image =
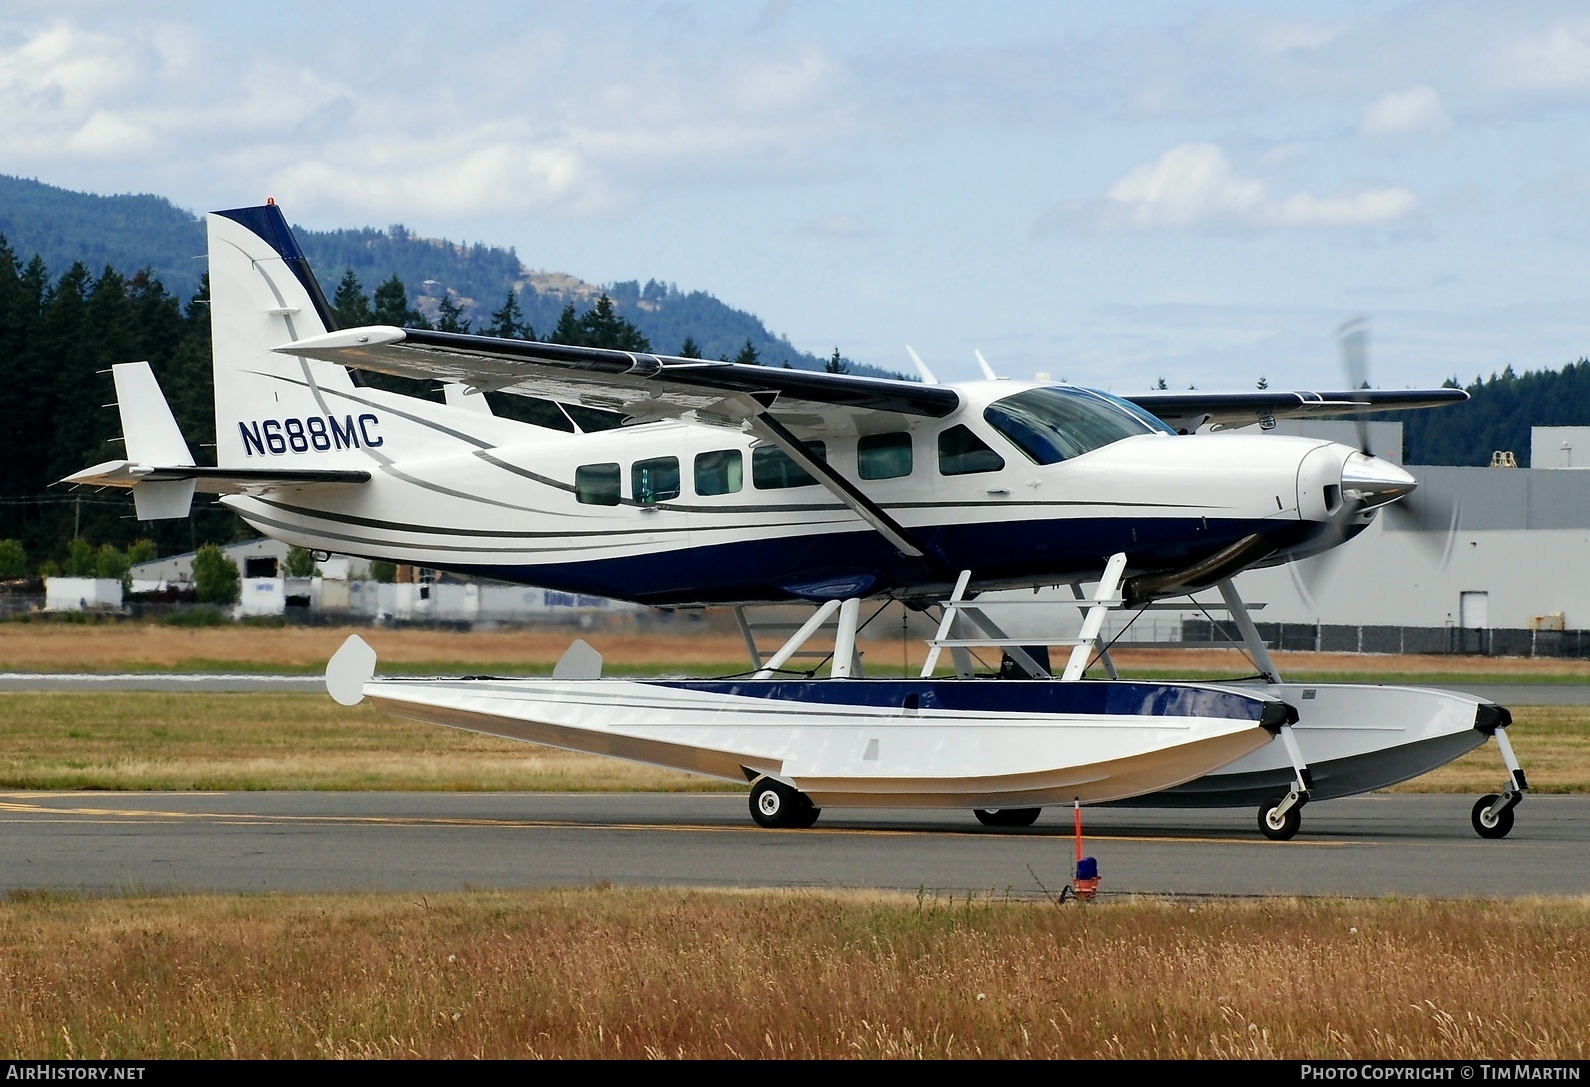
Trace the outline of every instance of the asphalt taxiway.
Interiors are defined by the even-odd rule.
[[[394,891],[416,892],[589,884],[855,888],[1032,896],[1056,892],[1069,878],[1074,855],[1069,809],[1049,809],[1033,828],[1015,831],[982,829],[968,812],[886,812],[832,808],[812,830],[763,830],[750,823],[744,794],[133,793],[0,792],[0,893],[47,888],[71,893]],[[1590,894],[1590,796],[1529,796],[1508,839],[1479,840],[1468,823],[1473,796],[1371,794],[1309,806],[1299,837],[1281,844],[1260,837],[1252,810],[1085,809],[1086,849],[1100,861],[1103,894],[1501,897]]]

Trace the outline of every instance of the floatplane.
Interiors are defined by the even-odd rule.
[[[373,649],[353,636],[327,666],[330,694],[398,716],[749,782],[751,817],[765,827],[811,826],[825,805],[970,808],[985,825],[1027,826],[1045,805],[1123,801],[1257,805],[1264,834],[1290,838],[1308,800],[1371,789],[1424,772],[1495,736],[1510,774],[1506,789],[1476,804],[1474,826],[1485,836],[1505,835],[1526,782],[1506,738],[1506,709],[1442,690],[1283,683],[1231,579],[1243,570],[1312,556],[1353,538],[1383,509],[1410,502],[1418,482],[1399,467],[1347,445],[1301,437],[1207,432],[1280,418],[1440,406],[1466,399],[1462,390],[1112,394],[1065,384],[998,379],[980,357],[987,380],[940,385],[918,360],[922,381],[834,374],[394,327],[340,328],[279,207],[272,203],[208,216],[217,465],[197,465],[146,362],[113,367],[127,456],[70,476],[68,482],[130,488],[140,520],[186,516],[196,492],[212,493],[258,531],[292,545],[661,606],[735,605],[806,603],[815,613],[751,672],[732,679],[602,679],[600,655],[576,642],[549,678],[381,678]],[[1111,609],[1147,607],[1217,586],[1260,672],[1246,683],[1137,682],[1118,679],[1099,634]],[[866,678],[855,643],[863,601],[884,599],[939,614],[925,667],[917,678]],[[1063,668],[1050,671],[1047,650],[1007,635],[978,598],[992,591],[1070,585],[1085,613]],[[835,626],[829,678],[791,677],[783,667],[830,620]],[[367,372],[441,382],[443,401],[371,388]],[[976,679],[970,649],[980,644],[1003,651],[1007,678]],[[485,392],[531,398],[533,424],[494,415]],[[956,675],[936,673],[947,649]],[[1095,662],[1107,678],[1083,680]]]

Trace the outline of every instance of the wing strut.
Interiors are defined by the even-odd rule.
[[[927,548],[915,539],[909,531],[824,461],[812,456],[798,438],[764,409],[749,416],[748,421],[753,432],[778,446],[802,468],[823,483],[825,487],[868,523],[904,555],[914,558],[930,558]]]

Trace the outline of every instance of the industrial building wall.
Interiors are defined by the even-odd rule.
[[[1419,497],[1438,510],[1454,503],[1458,511],[1458,528],[1415,531],[1397,510],[1384,510],[1366,532],[1326,555],[1289,567],[1250,571],[1236,581],[1245,598],[1269,604],[1258,618],[1266,622],[1527,628],[1539,617],[1562,612],[1567,629],[1590,628],[1590,472],[1516,469],[1414,467],[1409,470],[1422,482]]]

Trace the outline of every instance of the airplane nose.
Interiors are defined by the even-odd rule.
[[[1418,482],[1401,468],[1387,461],[1355,451],[1347,457],[1343,465],[1341,483],[1343,496],[1355,503],[1359,511],[1377,508],[1402,498],[1411,493],[1418,487]]]

